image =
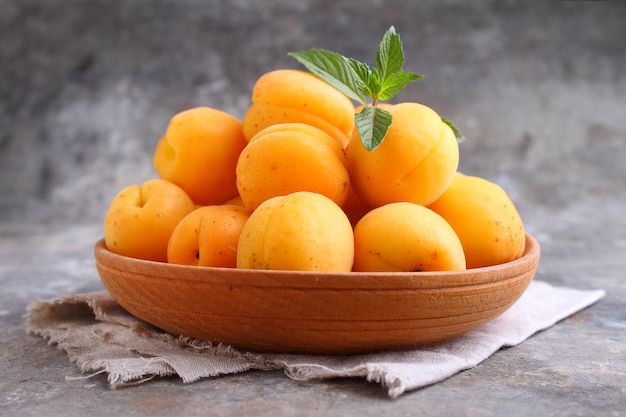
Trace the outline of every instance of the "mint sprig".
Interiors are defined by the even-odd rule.
[[[379,45],[376,57],[376,65],[373,69],[367,64],[325,49],[311,49],[307,51],[293,52],[289,53],[312,73],[316,75],[350,98],[363,105],[363,110],[355,115],[355,123],[361,137],[361,141],[367,150],[371,151],[381,144],[393,119],[390,112],[377,106],[380,101],[389,100],[409,84],[424,77],[419,74],[403,71],[404,54],[400,37],[392,25],[384,35]],[[367,101],[368,97],[372,99],[372,103],[368,105]]]
[[[363,110],[355,115],[355,123],[364,146],[368,151],[372,151],[382,143],[392,121],[392,116],[390,112],[378,106],[379,102],[389,100],[411,83],[422,78],[424,75],[403,71],[404,59],[404,53],[400,36],[395,32],[395,28],[391,26],[384,35],[379,45],[376,55],[376,66],[372,68],[367,64],[328,50],[318,49],[288,53],[312,73],[328,83],[351,99],[357,102],[363,106]],[[444,122],[451,126],[458,140],[462,136],[459,131],[449,120],[442,118]],[[371,104],[366,103],[368,98],[372,99]]]

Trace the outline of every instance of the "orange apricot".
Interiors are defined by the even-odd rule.
[[[181,188],[170,182],[162,179],[151,179],[140,185],[130,185],[121,190],[112,200],[105,216],[104,223],[104,236],[106,245],[109,250],[115,253],[135,258],[166,262],[168,241],[175,227],[184,217],[195,209],[194,203],[186,193]]]
[[[270,126],[253,137],[240,155],[236,168],[236,183],[240,197],[248,209],[254,210],[264,201],[272,197],[288,194],[299,191],[308,191],[323,194],[339,205],[343,204],[348,196],[350,180],[343,150],[337,142],[325,132],[315,127],[301,123],[290,123]]]
[[[340,143],[343,148],[348,142],[354,128],[354,106],[350,99],[322,80],[308,72],[289,69],[282,69],[265,73],[256,82],[252,92],[252,103],[243,118],[243,129],[245,137],[249,140],[260,131],[269,126],[276,124],[297,122],[309,124],[323,130]]]
[[[360,136],[356,130],[347,148],[348,165],[354,190],[370,207],[377,207],[390,203],[404,201],[424,205],[428,205],[443,193],[451,182],[459,162],[459,150],[455,135],[449,126],[444,123],[439,115],[429,107],[416,103],[401,103],[386,108],[392,113],[393,118],[385,139],[377,148],[370,152],[362,145]]]
[[[525,234],[523,222],[517,209],[504,189],[498,185],[485,179],[474,176],[469,176],[458,173],[446,191],[434,202],[428,207],[442,216],[453,228],[460,239],[464,249],[468,268],[472,268],[495,265],[511,261],[520,257],[523,253],[525,245]]]
[[[267,200],[254,211],[244,226],[240,236],[237,257],[237,267],[255,269],[323,271],[346,272],[351,271],[354,255],[354,238],[351,224],[344,212],[330,199],[320,194],[309,192],[297,192],[284,196],[278,196]]]
[[[227,113],[208,107],[197,107],[177,114],[171,119],[165,134],[158,142],[153,158],[154,168],[161,178],[168,180],[182,187],[197,205],[219,204],[237,195],[235,180],[235,168],[238,156],[247,143],[243,135],[241,122]]]
[[[439,215],[424,206],[407,202],[399,202],[384,205],[370,211],[358,222],[354,229],[355,244],[354,271],[363,272],[394,272],[463,270],[466,266],[462,245],[451,226]]]
[[[173,231],[168,244],[167,257],[169,263],[190,265],[235,268],[238,242],[241,231],[250,214],[246,208],[229,205],[212,205],[196,209],[181,220]]]
[[[238,195],[230,199],[223,203],[221,204],[224,205],[232,205],[245,208],[245,204],[244,204],[242,199],[241,196]]]

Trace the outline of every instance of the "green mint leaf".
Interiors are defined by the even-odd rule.
[[[360,135],[362,143],[368,151],[372,151],[381,144],[385,137],[392,120],[392,116],[390,112],[376,106],[367,106],[359,113],[355,115],[355,123]]]
[[[459,144],[465,141],[466,140],[465,136],[461,133],[460,129],[451,121],[445,117],[442,116],[441,119],[444,123],[450,127],[455,135],[456,139]]]
[[[378,94],[378,100],[388,100],[390,99],[402,90],[409,84],[424,77],[422,75],[409,72],[397,72],[389,76],[383,83]]]
[[[399,35],[395,32],[395,28],[391,26],[384,35],[380,43],[376,56],[376,67],[380,75],[383,82],[392,74],[401,71],[404,63],[404,55],[401,41]]]
[[[294,52],[288,53],[306,67],[310,72],[319,77],[350,98],[365,105],[366,101],[366,97],[363,91],[362,83],[358,75],[345,57],[337,53],[321,49],[313,49],[306,51]]]
[[[359,79],[363,95],[369,97],[373,97],[377,96],[379,87],[379,81],[377,81],[377,76],[373,70],[366,64],[352,58],[348,58],[348,62],[349,64],[355,72]]]
[[[380,43],[376,58],[377,65],[376,69],[380,75],[381,83],[377,98],[380,100],[388,100],[394,96],[412,82],[424,77],[415,73],[403,71],[404,59],[404,54],[402,44],[400,37],[395,31],[392,25],[384,36]]]

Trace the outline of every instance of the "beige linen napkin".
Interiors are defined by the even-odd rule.
[[[67,352],[71,361],[76,363],[82,372],[93,374],[106,373],[110,384],[113,388],[141,383],[158,376],[178,375],[184,382],[254,369],[261,370],[283,369],[290,378],[301,380],[346,377],[364,377],[368,380],[382,384],[393,399],[405,392],[444,380],[458,372],[475,366],[502,347],[515,346],[534,334],[594,303],[606,294],[601,290],[586,291],[552,286],[542,281],[533,281],[519,300],[500,317],[454,340],[430,347],[410,351],[377,353],[345,356],[329,356],[282,354],[263,354],[239,351],[228,346],[214,345],[209,342],[169,335],[134,317],[121,308],[107,292],[68,295],[47,301],[35,299],[27,309],[27,332],[44,337],[49,343]]]

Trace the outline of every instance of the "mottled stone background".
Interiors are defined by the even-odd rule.
[[[14,416],[189,416],[218,415],[363,417],[428,415],[529,417],[622,416],[625,410],[626,278],[626,1],[348,0],[0,0],[0,339],[0,414]],[[514,348],[501,350],[477,367],[391,402],[381,387],[358,378],[320,382],[291,381],[279,372],[249,372],[187,384],[168,377],[126,389],[109,390],[105,376],[80,374],[66,354],[24,331],[24,315],[30,300],[104,289],[93,260],[93,243],[102,236],[102,219],[111,199],[122,187],[154,177],[152,153],[173,114],[198,105],[215,106],[241,118],[249,104],[252,85],[261,74],[274,69],[299,66],[286,52],[321,46],[372,63],[380,37],[393,24],[404,41],[408,69],[426,75],[397,98],[425,103],[457,123],[469,139],[461,145],[461,170],[499,182],[512,195],[528,229],[541,243],[542,257],[536,280],[579,289],[605,289],[605,299]]]
[[[314,47],[327,48],[372,63],[378,42],[387,27],[394,25],[404,41],[407,69],[427,76],[401,94],[397,100],[422,102],[455,121],[469,139],[461,147],[461,170],[488,178],[504,186],[523,211],[537,208],[558,211],[579,201],[623,202],[626,189],[626,24],[626,1],[386,1],[188,0],[182,1],[64,0],[0,0],[0,221],[19,223],[101,222],[109,201],[121,187],[155,177],[151,159],[156,143],[172,115],[187,108],[203,105],[220,108],[241,118],[249,104],[251,88],[260,74],[278,68],[299,66],[286,52]]]

